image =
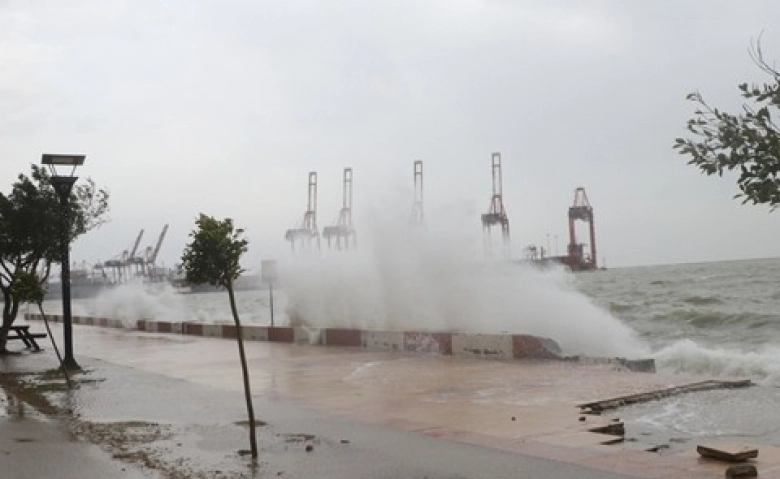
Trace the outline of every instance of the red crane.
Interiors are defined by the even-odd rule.
[[[503,204],[502,191],[502,181],[501,158],[500,153],[496,152],[492,154],[492,195],[488,213],[481,215],[481,219],[483,228],[483,241],[486,255],[490,256],[492,253],[492,244],[490,234],[491,227],[500,225],[502,233],[503,255],[506,260],[510,260],[510,240],[509,223],[507,214]]]
[[[567,263],[573,270],[597,269],[595,227],[593,209],[589,202],[584,188],[579,187],[575,189],[573,206],[569,208],[568,216],[569,218],[569,239]],[[575,222],[579,220],[589,223],[590,249],[589,256],[584,254],[584,250],[585,244],[577,242]]]

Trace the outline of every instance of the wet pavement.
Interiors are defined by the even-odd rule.
[[[7,479],[28,479],[49,478],[72,479],[103,479],[108,478],[131,479],[141,479],[145,477],[154,477],[152,470],[147,475],[135,467],[115,460],[98,446],[78,440],[58,421],[49,419],[28,405],[0,389],[0,469],[0,477]]]
[[[599,418],[580,419],[577,403],[682,384],[702,378],[623,372],[611,367],[560,362],[497,361],[258,342],[246,342],[256,414],[266,424],[258,428],[261,461],[254,467],[237,451],[248,448],[247,427],[237,424],[246,417],[235,341],[168,334],[154,334],[79,326],[74,327],[77,358],[91,381],[72,392],[43,394],[71,417],[66,423],[82,448],[94,441],[128,468],[139,467],[149,478],[161,472],[164,477],[435,478],[567,477],[590,478],[633,477],[722,477],[725,466],[702,462],[692,454],[659,455],[642,451],[639,444],[602,446],[603,437],[583,431]],[[55,367],[54,354],[47,352],[2,358],[1,371],[44,370]],[[770,477],[780,463],[763,462],[760,477]]]

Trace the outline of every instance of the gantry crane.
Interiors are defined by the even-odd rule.
[[[318,230],[316,217],[317,213],[317,172],[310,172],[309,174],[307,210],[304,214],[302,223],[298,228],[288,229],[285,234],[285,239],[291,243],[292,250],[295,251],[295,245],[297,241],[302,247],[310,247],[312,240],[315,240],[318,251],[320,247],[320,235]]]
[[[106,275],[104,268],[109,268],[112,274],[114,283],[122,283],[131,278],[129,274],[131,260],[138,248],[138,244],[141,240],[141,236],[145,233],[142,229],[136,238],[131,251],[125,250],[118,255],[104,263],[100,269],[103,270],[103,276]]]
[[[492,195],[488,213],[481,215],[481,219],[483,228],[483,241],[486,256],[492,256],[492,244],[490,231],[493,226],[500,225],[502,233],[503,256],[505,260],[510,260],[510,237],[508,216],[504,207],[502,195],[502,184],[501,153],[495,152],[491,156],[492,168]]]
[[[584,188],[579,187],[575,189],[573,206],[569,208],[568,214],[569,224],[569,239],[567,264],[574,270],[597,269],[595,227],[593,209],[589,202]],[[584,244],[577,242],[575,224],[577,220],[586,221],[589,225],[590,247],[590,253],[588,257],[584,253]]]
[[[352,220],[353,179],[352,168],[345,168],[343,172],[343,200],[342,207],[339,213],[338,220],[336,225],[328,226],[323,229],[323,235],[326,239],[330,248],[331,246],[331,238],[335,237],[336,241],[336,248],[339,250],[343,249],[347,250],[356,248],[356,233],[353,227]]]
[[[150,246],[146,248],[146,252],[144,260],[146,271],[146,277],[153,281],[164,279],[158,277],[156,264],[156,260],[167,232],[169,224],[165,224],[154,248]]]
[[[414,225],[425,225],[423,199],[423,162],[417,159],[414,163],[414,201],[412,205],[410,222]]]

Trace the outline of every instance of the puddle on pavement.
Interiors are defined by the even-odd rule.
[[[34,408],[20,399],[15,395],[1,389],[2,393],[0,397],[0,417],[8,420],[17,421],[28,419],[45,420],[46,416],[40,413]]]

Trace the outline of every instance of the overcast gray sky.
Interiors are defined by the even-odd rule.
[[[737,192],[734,178],[704,177],[670,147],[694,109],[684,95],[698,88],[711,103],[731,108],[739,106],[738,82],[766,80],[747,55],[750,42],[762,34],[767,56],[780,62],[780,1],[560,1],[458,0],[228,1],[0,0],[0,174],[7,192],[15,176],[39,161],[42,152],[85,153],[88,160],[79,172],[111,190],[111,222],[74,244],[72,259],[103,262],[130,247],[139,229],[147,229],[142,248],[153,242],[166,222],[171,228],[160,258],[168,266],[178,261],[197,213],[233,217],[252,241],[247,265],[287,254],[283,231],[298,224],[305,209],[307,171],[319,171],[320,228],[334,221],[340,206],[342,167],[354,167],[356,228],[411,206],[413,159],[425,161],[426,214],[430,224],[444,223],[456,235],[480,238],[479,214],[486,211],[490,197],[490,153],[498,150],[503,155],[505,204],[511,221],[513,255],[519,257],[526,245],[558,241],[561,254],[565,250],[567,213],[575,187],[585,186],[596,215],[599,258],[617,266],[780,256],[780,218],[764,207],[743,206],[731,197]]]

